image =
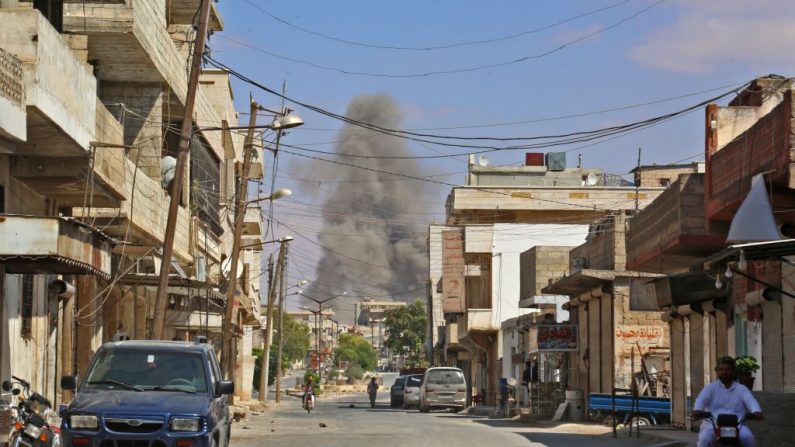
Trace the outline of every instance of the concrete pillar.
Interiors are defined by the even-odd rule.
[[[602,359],[601,374],[601,382],[602,392],[610,392],[615,385],[616,362],[614,356],[615,328],[613,314],[613,299],[611,295],[604,295],[599,298],[601,326],[601,341],[600,354]]]
[[[714,325],[715,323],[716,343],[716,357],[718,358],[729,355],[729,345],[730,339],[733,339],[733,332],[730,334],[728,323],[728,316],[723,312],[719,311],[715,313]]]
[[[138,84],[126,83],[102,82],[100,86],[100,99],[107,104],[110,111],[120,118],[124,128],[124,144],[137,147],[128,150],[127,157],[134,162],[138,161],[138,165],[141,171],[150,177],[159,181],[161,177],[160,165],[161,153],[163,149],[163,89],[160,83],[142,83]],[[175,153],[177,148],[172,148]]]
[[[762,326],[762,357],[761,362],[764,367],[762,371],[763,379],[763,390],[767,392],[784,392],[782,329],[782,314],[781,305],[776,302],[766,302],[762,304],[763,313]]]
[[[685,327],[684,320],[680,319],[675,319],[670,324],[671,366],[671,393],[672,415],[672,424],[676,426],[685,426],[687,419],[687,413],[686,402],[687,394],[685,356],[686,351],[685,340]]]
[[[607,392],[607,390],[602,390],[601,371],[602,358],[600,338],[601,328],[600,307],[599,300],[592,300],[587,303],[588,313],[588,334],[589,364],[588,374],[589,376],[589,389],[591,393],[596,393]]]
[[[690,332],[689,330],[690,344],[690,394],[692,399],[698,396],[705,384],[705,360],[704,319],[701,315],[693,313],[689,316]]]
[[[80,275],[76,277],[76,292],[77,331],[76,350],[77,374],[84,374],[92,356],[101,343],[102,329],[102,312],[98,311],[102,301],[101,296],[97,297],[98,290],[96,276]]]
[[[578,339],[579,343],[578,362],[577,361],[578,367],[577,373],[578,379],[578,385],[583,391],[586,396],[590,393],[590,388],[588,374],[588,368],[584,359],[587,352],[589,355],[588,346],[588,322],[587,305],[583,304],[576,307],[578,323]],[[587,405],[587,398],[586,400],[586,407]]]
[[[61,375],[75,375],[75,332],[75,308],[76,296],[74,296],[63,300],[63,305],[61,326],[61,344],[60,348],[61,356]],[[67,402],[71,400],[73,396],[72,391],[62,391],[62,402]]]

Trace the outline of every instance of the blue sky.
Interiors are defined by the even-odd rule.
[[[768,73],[792,75],[795,65],[791,50],[795,37],[795,3],[790,0],[726,1],[692,0],[666,0],[623,24],[543,58],[476,72],[403,79],[347,75],[277,58],[246,46],[349,71],[401,74],[454,69],[496,63],[545,52],[616,23],[656,3],[648,0],[538,1],[338,1],[281,2],[258,0],[225,0],[217,3],[225,20],[225,30],[210,39],[215,58],[277,90],[286,79],[288,96],[343,114],[351,98],[360,94],[385,93],[393,97],[405,114],[404,127],[411,129],[485,125],[582,113],[636,104],[737,84]],[[637,148],[643,147],[643,163],[669,163],[703,153],[703,111],[698,111],[659,126],[569,154],[568,161],[572,166],[581,152],[584,165],[622,175],[636,164]],[[717,91],[634,109],[578,118],[510,126],[429,131],[457,135],[528,136],[585,130],[635,121],[681,109],[723,92]],[[348,45],[302,32],[277,21],[256,8],[251,3],[300,27],[348,40],[380,45],[424,47],[505,36],[548,25],[604,7],[604,11],[537,33],[498,42],[431,51],[399,51]],[[307,124],[286,137],[292,145],[332,141],[341,123],[298,109]],[[277,180],[278,186],[293,188],[304,202],[320,203],[323,192],[291,179],[283,172]],[[459,159],[427,162],[428,169],[435,173],[464,171],[466,165]],[[490,155],[492,165],[521,162],[523,151]],[[441,214],[448,188],[441,188],[424,202]],[[247,110],[249,86],[235,82],[239,110]],[[255,98],[265,106],[279,107],[279,99],[254,90]],[[286,171],[299,162],[288,158],[280,162]],[[309,245],[303,248],[308,259],[318,249]],[[416,153],[434,154],[425,147],[412,146]],[[458,184],[463,174],[444,178]],[[311,262],[305,261],[306,276],[311,276]],[[439,152],[458,152],[462,150],[439,147]],[[319,149],[332,150],[333,146],[314,146]]]

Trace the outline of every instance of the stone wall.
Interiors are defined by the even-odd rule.
[[[753,392],[759,402],[765,415],[765,420],[758,422],[749,422],[748,425],[754,433],[757,439],[757,445],[761,446],[790,447],[795,447],[795,407],[795,393]]]

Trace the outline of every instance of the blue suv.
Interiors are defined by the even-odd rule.
[[[62,377],[62,389],[76,391],[75,397],[62,411],[62,447],[228,447],[231,431],[228,395],[235,393],[233,382],[223,380],[217,359],[210,345],[202,343],[146,341],[119,341],[104,344],[95,354],[85,376],[79,384],[75,376]]]

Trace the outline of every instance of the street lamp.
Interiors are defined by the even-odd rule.
[[[289,189],[284,188],[276,191],[272,194],[268,196],[254,199],[247,201],[248,204],[257,202],[270,200],[272,201],[280,199],[284,197],[290,196],[293,192]]]
[[[291,236],[284,236],[283,238],[268,241],[258,242],[252,244],[244,245],[239,248],[243,249],[261,246],[272,243],[284,243],[292,241],[294,238]]]

